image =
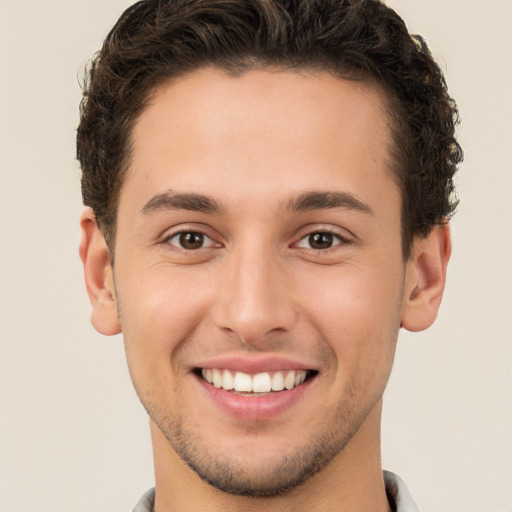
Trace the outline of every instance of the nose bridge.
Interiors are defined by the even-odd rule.
[[[278,251],[272,248],[271,244],[259,244],[252,240],[240,244],[226,259],[222,275],[216,308],[215,321],[220,328],[236,333],[244,343],[253,343],[262,338],[271,331],[285,331],[289,329],[294,321],[295,315],[294,307],[287,287],[284,262],[280,261]]]

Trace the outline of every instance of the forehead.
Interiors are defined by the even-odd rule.
[[[329,190],[341,187],[359,195],[366,188],[375,190],[376,176],[389,180],[393,179],[388,167],[390,136],[385,112],[386,104],[384,93],[368,83],[342,80],[326,73],[255,70],[233,77],[216,68],[198,70],[168,82],[157,90],[136,123],[132,135],[132,157],[126,181],[143,203],[155,192],[171,189],[219,195],[246,190],[252,194],[302,193],[305,189]]]

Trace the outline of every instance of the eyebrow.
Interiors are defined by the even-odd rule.
[[[174,210],[181,210],[194,211],[211,214],[220,214],[222,210],[218,203],[210,197],[195,193],[173,193],[171,190],[166,192],[158,194],[154,196],[145,204],[140,213],[146,215],[159,211]]]
[[[316,210],[330,209],[339,208],[356,211],[370,215],[374,214],[370,206],[350,193],[346,192],[306,192],[290,200],[287,205],[288,210],[294,212],[302,212]]]
[[[289,200],[286,206],[287,210],[293,212],[304,212],[308,211],[339,208],[361,212],[367,214],[373,215],[373,211],[369,205],[347,192],[307,192],[299,195]],[[177,210],[181,210],[194,211],[209,214],[221,214],[223,209],[215,200],[205,195],[194,193],[173,193],[171,190],[166,192],[157,194],[150,199],[142,209],[140,213],[144,215],[148,215],[158,211]]]

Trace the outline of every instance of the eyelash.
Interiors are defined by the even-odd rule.
[[[163,244],[168,244],[178,248],[178,249],[189,252],[194,252],[211,247],[216,245],[220,247],[222,245],[217,243],[203,231],[190,229],[183,229],[170,235],[163,240]],[[182,246],[178,245],[178,243],[174,244],[171,241],[176,238],[184,236],[185,235],[199,235],[203,240],[203,244],[206,239],[212,242],[207,246],[203,246],[196,248],[192,249],[190,248],[188,249]],[[179,241],[182,242],[182,240]]]
[[[292,247],[312,251],[316,253],[326,253],[334,251],[338,246],[350,244],[351,240],[343,236],[334,230],[330,229],[319,229],[307,233],[296,242],[290,245]],[[222,247],[222,244],[218,243],[201,230],[193,229],[184,229],[171,234],[164,239],[162,243],[171,245],[179,250],[187,252],[196,252],[213,247]],[[305,247],[300,245],[303,241],[306,241],[311,238],[316,235],[327,235],[335,239],[330,247],[324,248]],[[187,248],[183,247],[181,237],[185,235],[193,235],[201,237],[201,246],[194,248]],[[175,238],[180,237],[179,241],[175,243],[171,243]],[[210,240],[207,246],[203,245],[206,240]]]
[[[351,242],[348,238],[343,236],[339,233],[334,230],[330,229],[320,229],[309,232],[305,235],[300,238],[298,242],[294,243],[293,246],[308,250],[311,250],[317,253],[325,253],[334,251],[338,246],[342,245],[346,245]],[[338,241],[332,244],[330,247],[323,249],[315,249],[311,247],[301,247],[299,244],[304,241],[315,235],[327,235]]]

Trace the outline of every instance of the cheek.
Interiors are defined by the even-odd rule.
[[[190,275],[183,272],[172,272],[171,269],[155,268],[140,274],[124,275],[117,290],[117,295],[120,312],[120,318],[130,372],[134,381],[163,380],[162,384],[167,387],[171,385],[178,370],[172,366],[176,359],[173,355],[186,344],[203,318],[207,309],[208,291],[200,289],[201,279],[191,280]]]
[[[202,278],[197,272],[184,271],[171,268],[151,268],[137,276],[132,275],[124,280],[118,290],[121,315],[123,323],[123,330],[135,328],[153,336],[159,333],[166,338],[176,336],[183,330],[190,329],[190,325],[199,319],[204,311],[209,295],[207,280]]]
[[[310,320],[334,353],[338,366],[353,375],[389,372],[393,360],[396,341],[400,324],[403,273],[390,268],[381,271],[377,268],[366,267],[364,272],[355,267],[342,269],[323,279],[311,280],[302,292],[309,300],[308,313]],[[322,281],[322,287],[317,285]]]

